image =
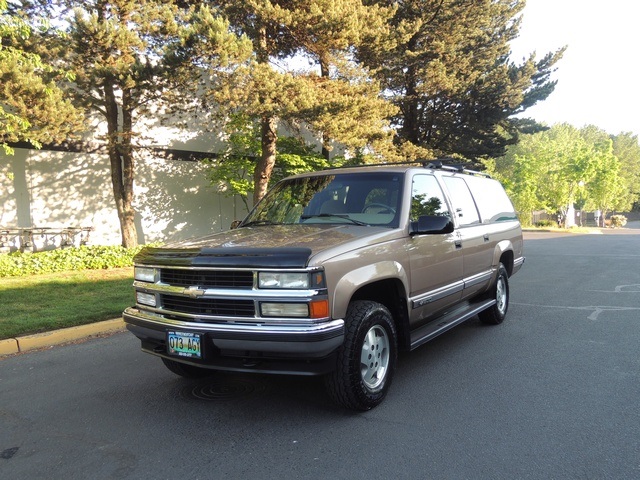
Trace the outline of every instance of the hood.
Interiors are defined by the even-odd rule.
[[[274,268],[305,268],[312,256],[337,246],[343,246],[341,252],[350,248],[345,245],[366,237],[375,237],[390,232],[389,228],[380,227],[349,225],[299,225],[281,225],[245,227],[197,238],[171,243],[159,248],[145,248],[135,258],[136,264],[188,266],[249,267]]]

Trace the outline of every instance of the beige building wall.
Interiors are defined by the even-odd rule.
[[[17,149],[12,157],[0,152],[0,229],[39,228],[91,227],[90,245],[116,245],[121,243],[119,223],[113,198],[108,157],[104,154],[88,154]],[[248,213],[241,199],[225,197],[208,183],[204,165],[199,162],[169,160],[148,156],[137,161],[135,183],[136,224],[140,243],[179,239],[228,229],[233,220],[242,218]],[[45,238],[34,237],[35,250],[44,249]],[[183,145],[190,147],[188,141]]]

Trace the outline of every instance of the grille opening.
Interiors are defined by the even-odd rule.
[[[226,316],[231,317],[251,317],[255,316],[255,306],[253,300],[217,299],[194,299],[190,298],[165,295],[161,295],[161,300],[163,308],[171,311],[196,315]]]
[[[162,283],[174,286],[179,286],[183,287],[196,286],[203,288],[232,288],[251,289],[253,286],[253,272],[249,271],[235,271],[229,270],[217,271],[170,269],[162,269],[160,277]]]

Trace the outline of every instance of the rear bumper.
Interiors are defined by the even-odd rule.
[[[224,370],[273,372],[299,374],[321,374],[331,370],[336,365],[331,359],[344,340],[344,319],[332,320],[317,325],[269,325],[219,324],[187,322],[165,318],[161,315],[145,312],[133,306],[125,310],[123,317],[128,329],[141,340],[143,351],[173,360],[198,366]],[[203,358],[195,360],[167,355],[166,335],[169,330],[200,333],[203,339]]]

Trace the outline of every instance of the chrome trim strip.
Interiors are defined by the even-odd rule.
[[[305,335],[311,333],[326,333],[334,331],[338,332],[343,330],[345,323],[343,319],[336,319],[317,324],[304,325],[299,323],[296,325],[256,325],[255,323],[251,325],[229,324],[209,324],[179,321],[179,320],[168,319],[156,314],[145,312],[133,307],[130,307],[125,310],[125,314],[148,323],[163,327],[173,327],[182,329],[208,333],[222,332],[227,333],[241,333],[278,334]],[[274,319],[269,319],[270,322]]]
[[[464,281],[458,281],[453,284],[431,291],[413,298],[412,299],[412,310],[426,305],[433,302],[462,291],[464,287]]]
[[[150,312],[160,315],[169,315],[178,317],[182,317],[186,319],[199,320],[205,323],[209,322],[217,324],[254,324],[281,324],[285,325],[289,324],[302,325],[312,325],[322,323],[327,321],[329,317],[314,319],[307,318],[281,317],[236,316],[220,316],[197,314],[193,314],[161,308],[156,308],[144,305],[144,310]],[[197,323],[200,325],[203,323]]]
[[[515,266],[519,267],[523,265],[525,261],[525,257],[522,256],[514,260],[514,266]]]
[[[257,298],[262,299],[268,298],[291,299],[299,299],[318,296],[327,294],[326,289],[292,290],[286,289],[249,289],[227,288],[217,288],[199,289],[194,287],[179,287],[166,284],[158,283],[153,284],[148,282],[134,281],[133,286],[148,293],[161,293],[194,298],[208,297],[242,299],[252,300]]]
[[[464,284],[465,288],[467,288],[481,283],[485,283],[490,280],[493,274],[494,270],[490,270],[464,279]]]
[[[260,272],[283,272],[302,273],[322,271],[324,267],[313,266],[315,267],[299,268],[277,268],[271,267],[267,268],[249,267],[227,267],[205,266],[177,266],[165,264],[164,265],[156,264],[143,264],[135,263],[134,267],[141,267],[171,270],[191,270],[214,271],[231,271]]]

